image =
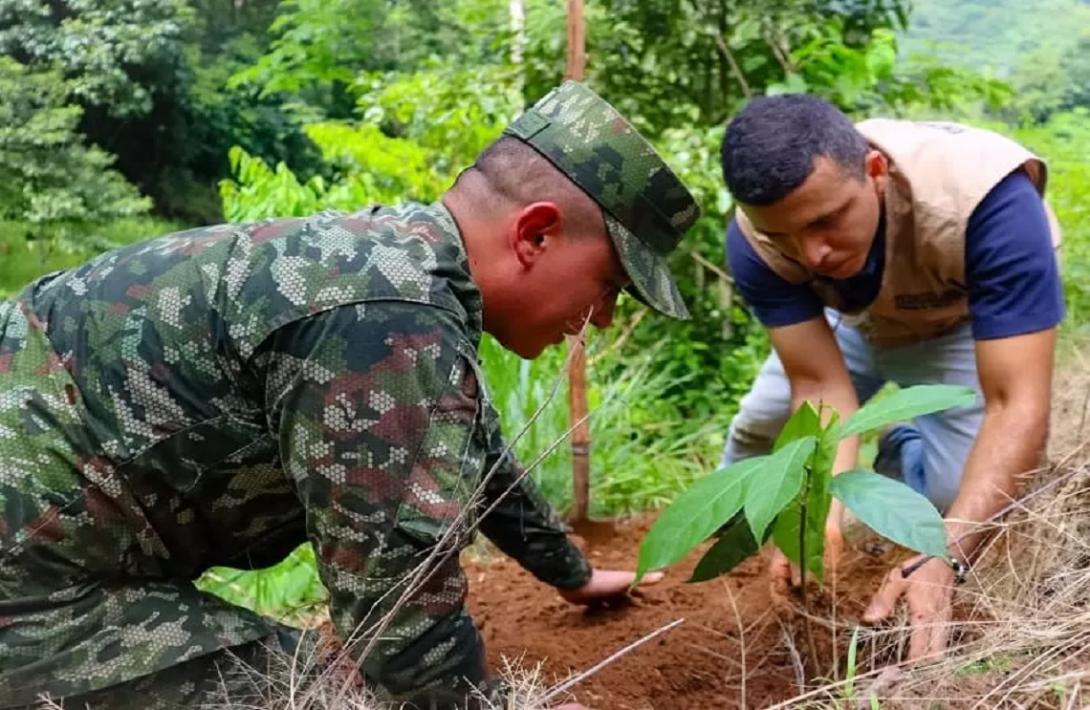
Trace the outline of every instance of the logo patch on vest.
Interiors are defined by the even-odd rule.
[[[930,292],[911,294],[899,294],[894,297],[895,307],[899,310],[925,310],[945,308],[958,303],[966,298],[967,293],[965,289],[955,287],[951,287],[939,292]]]

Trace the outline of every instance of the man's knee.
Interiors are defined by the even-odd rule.
[[[724,452],[723,464],[728,465],[753,456],[763,455],[770,452],[789,415],[789,405],[784,407],[782,413],[766,406],[747,408],[744,401],[731,423]]]

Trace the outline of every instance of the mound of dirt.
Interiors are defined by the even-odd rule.
[[[850,632],[838,632],[835,646],[826,624],[811,624],[811,633],[820,661],[804,673],[800,665],[810,656],[802,619],[774,608],[762,558],[752,558],[723,578],[699,584],[685,583],[700,556],[696,553],[670,570],[662,583],[642,589],[640,596],[620,609],[583,609],[566,603],[551,588],[539,583],[509,559],[472,560],[465,568],[471,584],[470,608],[482,631],[492,667],[501,667],[503,658],[521,659],[524,665],[543,663],[546,678],[558,680],[591,667],[615,651],[677,619],[686,619],[680,626],[629,653],[574,688],[577,700],[596,710],[707,710],[711,708],[762,707],[791,698],[805,690],[805,677],[831,679],[843,665]],[[834,595],[810,585],[813,614],[830,619],[834,601],[838,628],[849,628],[856,622],[894,559],[888,551],[871,547],[845,552]],[[634,570],[640,542],[651,524],[650,518],[612,523],[597,523],[579,531],[595,567]]]

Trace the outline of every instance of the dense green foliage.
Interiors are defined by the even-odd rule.
[[[62,103],[80,107],[79,129],[91,142],[117,158],[117,168],[132,183],[155,200],[157,213],[193,222],[214,221],[221,217],[214,183],[228,170],[227,151],[235,143],[269,159],[291,159],[308,172],[318,169],[317,158],[297,123],[275,100],[261,99],[250,89],[226,90],[226,79],[259,57],[266,44],[265,31],[275,14],[276,0],[58,0],[51,2],[0,0],[0,52],[28,68],[28,78],[52,70],[63,83],[51,90]]]
[[[120,175],[111,169],[112,157],[96,146],[88,146],[76,128],[83,110],[67,101],[73,87],[56,70],[34,71],[6,56],[0,56],[0,219],[22,220],[38,227],[64,223],[95,222],[143,213],[150,206]]]
[[[940,0],[917,0],[914,4],[911,24],[905,30],[902,45],[904,54],[910,57],[933,56],[945,65],[972,68],[1003,79],[1012,87],[1012,96],[997,113],[1009,122],[1043,123],[1054,113],[1090,106],[1090,3],[1086,0],[1039,0],[1029,3],[1012,0],[971,0],[953,3]]]

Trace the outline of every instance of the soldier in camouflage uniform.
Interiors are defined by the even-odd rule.
[[[663,260],[698,215],[692,197],[635,130],[589,89],[569,81],[525,112],[439,202],[190,230],[109,252],[79,268],[42,277],[0,308],[0,707],[29,706],[46,694],[73,707],[193,706],[215,685],[228,654],[258,663],[269,647],[292,647],[291,630],[194,588],[193,581],[212,565],[254,568],[274,563],[308,539],[316,552],[335,627],[358,658],[378,631],[381,638],[358,663],[365,677],[389,696],[422,707],[462,707],[472,689],[499,698],[503,689],[485,673],[481,640],[463,605],[467,586],[457,556],[476,527],[539,578],[577,602],[624,589],[632,574],[592,570],[505,448],[478,369],[477,346],[483,329],[526,358],[590,321],[608,326],[620,287],[672,317],[688,315]]]

